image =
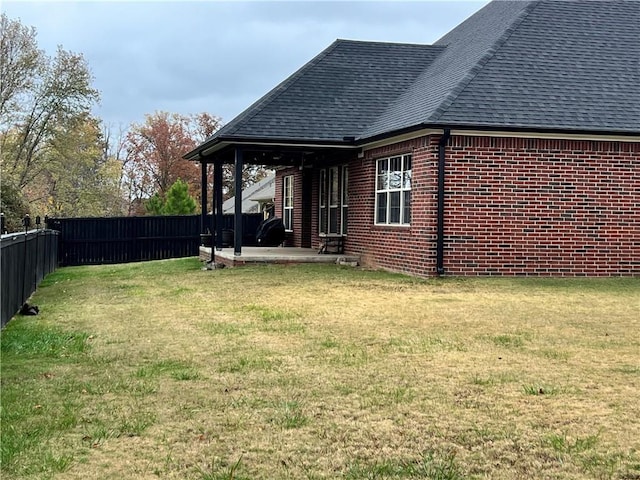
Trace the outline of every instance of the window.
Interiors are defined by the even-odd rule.
[[[319,186],[319,232],[326,234],[327,232],[327,193],[326,174],[326,170],[324,169],[320,171]]]
[[[376,189],[375,223],[382,225],[409,225],[411,212],[411,154],[377,160]]]
[[[342,191],[341,195],[342,199],[341,226],[341,235],[347,235],[348,215],[348,167],[343,165],[342,170]]]
[[[320,170],[319,183],[319,233],[327,235],[346,235],[347,231],[348,197],[348,168],[346,165],[339,167],[338,166]]]
[[[329,199],[329,229],[328,233],[333,234],[338,234],[338,226],[339,204],[340,195],[339,186],[338,167],[333,167],[328,170],[328,183],[329,191],[328,195]]]
[[[283,221],[286,231],[293,231],[293,214],[294,194],[293,190],[294,182],[293,183],[294,178],[292,174],[283,178]]]

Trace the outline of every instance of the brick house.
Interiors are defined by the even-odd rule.
[[[202,163],[203,173],[210,162],[218,173],[223,162],[235,162],[238,173],[245,162],[277,166],[275,212],[284,219],[290,246],[318,248],[327,238],[341,237],[345,252],[360,255],[363,264],[418,275],[480,275],[637,276],[640,272],[640,4],[634,1],[578,1],[493,1],[432,45],[416,45],[338,40],[185,157]],[[236,241],[236,254],[241,254],[241,245]]]

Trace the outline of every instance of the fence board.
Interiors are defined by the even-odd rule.
[[[59,232],[51,230],[33,230],[26,233],[14,233],[0,237],[1,286],[0,319],[2,327],[17,313],[47,274],[55,270],[57,263]]]
[[[61,266],[122,263],[194,256],[198,255],[201,230],[201,218],[198,214],[187,216],[154,216],[98,218],[47,218],[47,227],[60,231],[59,260]],[[262,219],[262,214],[243,214],[243,245],[256,246],[255,234]],[[234,223],[234,215],[223,215],[223,229],[232,231]],[[213,225],[212,217],[208,216],[206,225]]]

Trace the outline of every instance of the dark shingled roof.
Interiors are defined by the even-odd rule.
[[[445,46],[434,46],[338,40],[218,132],[217,136],[246,138],[253,137],[268,139],[302,139],[340,141],[346,136],[357,136],[369,125],[404,91],[413,83],[418,75],[444,50]]]
[[[414,45],[338,40],[210,138],[193,153],[222,141],[251,140],[342,142],[346,136],[362,141],[425,125],[555,130],[585,132],[640,133],[640,1],[497,0],[489,4],[432,45]]]
[[[438,41],[436,45],[446,47],[445,51],[426,69],[409,89],[366,130],[361,133],[361,137],[365,138],[433,121],[438,117],[492,56],[497,48],[504,43],[520,20],[532,6],[530,2],[518,1],[494,1],[468,19]]]
[[[499,125],[533,128],[552,128],[572,130],[591,130],[640,133],[640,1],[554,1],[536,3],[527,9],[526,15],[505,41],[437,119],[438,122],[450,124]]]

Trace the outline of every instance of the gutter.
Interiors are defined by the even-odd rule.
[[[446,145],[452,135],[450,129],[446,128],[438,144],[438,178],[437,201],[437,228],[436,251],[436,271],[437,275],[442,275],[445,273],[444,266],[444,234],[445,186],[445,165]]]

